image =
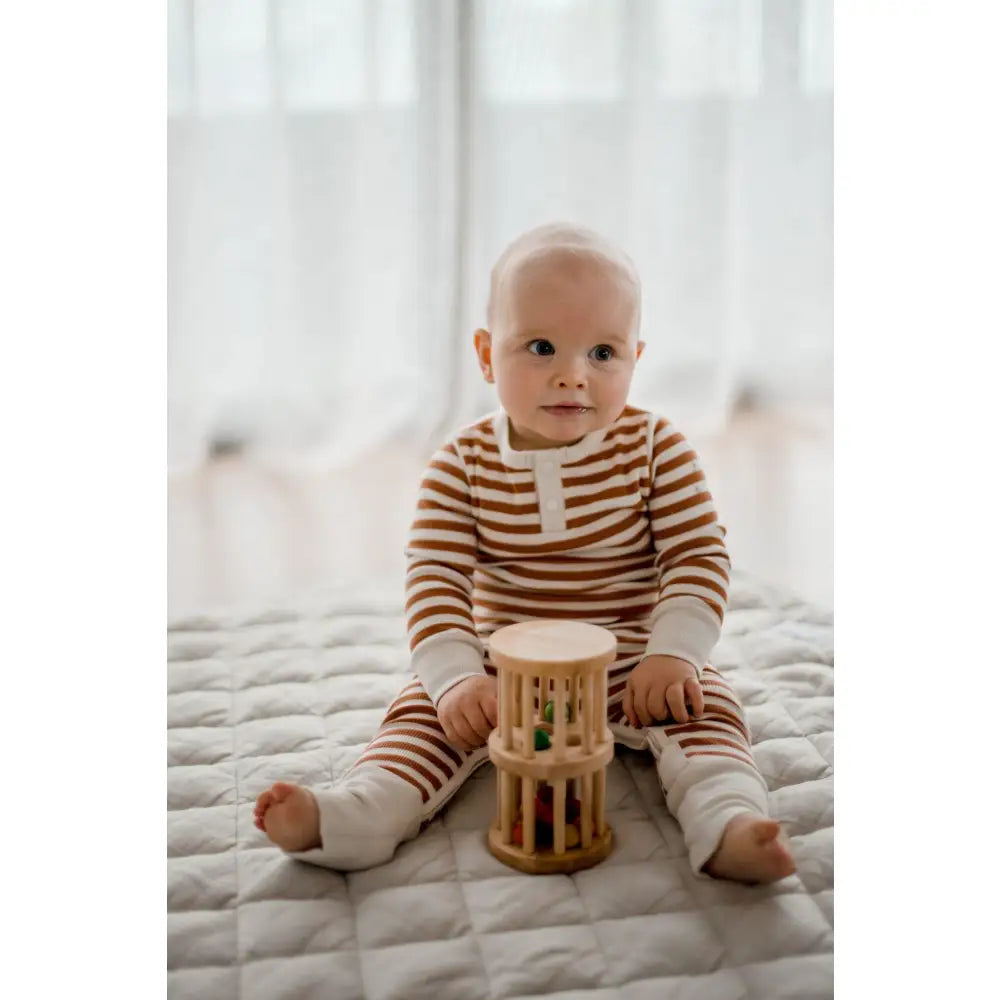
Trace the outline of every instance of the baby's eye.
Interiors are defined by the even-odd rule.
[[[527,345],[527,349],[532,353],[541,356],[548,356],[554,354],[555,350],[552,344],[548,340],[542,339],[534,339]]]
[[[614,349],[608,345],[599,345],[590,352],[590,356],[596,360],[602,362],[611,360],[615,354]]]

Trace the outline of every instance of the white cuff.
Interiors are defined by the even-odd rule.
[[[763,781],[748,769],[743,770],[738,765],[732,771],[711,775],[690,786],[680,801],[672,803],[668,792],[668,801],[683,831],[693,873],[698,876],[709,877],[701,870],[717,851],[728,823],[737,816],[748,813],[768,817],[768,797]]]
[[[672,597],[663,601],[653,614],[651,631],[644,656],[665,655],[677,657],[693,664],[700,674],[721,634],[721,624],[713,611],[697,597]]]
[[[468,640],[455,638],[453,634],[436,641],[434,636],[423,642],[412,653],[412,667],[436,708],[441,697],[458,682],[468,677],[487,675],[483,664],[484,656],[481,644],[470,636]]]
[[[333,788],[310,789],[318,805],[321,846],[302,852],[286,852],[293,858],[312,864],[343,871],[363,870],[382,864],[391,859],[400,843],[413,837],[419,832],[423,811],[422,796],[419,790],[390,771],[373,764],[353,770]]]

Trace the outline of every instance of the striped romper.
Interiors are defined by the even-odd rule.
[[[741,811],[767,815],[766,787],[753,761],[745,717],[733,690],[707,660],[719,636],[727,600],[729,559],[714,506],[694,452],[668,420],[629,406],[616,421],[567,447],[519,452],[510,448],[508,418],[500,411],[459,432],[433,456],[424,476],[407,549],[406,609],[414,675],[390,706],[378,732],[340,786],[314,792],[320,807],[323,847],[294,856],[336,868],[366,867],[387,860],[401,841],[415,835],[440,810],[472,772],[489,759],[486,746],[467,753],[448,744],[434,708],[446,691],[465,678],[497,672],[489,659],[488,636],[499,627],[536,618],[579,620],[602,626],[618,636],[617,659],[608,672],[608,722],[617,743],[653,752],[668,806],[684,831],[693,870],[698,873],[717,847],[726,823]],[[707,709],[701,719],[635,729],[621,710],[629,673],[645,655],[677,656],[698,666]]]

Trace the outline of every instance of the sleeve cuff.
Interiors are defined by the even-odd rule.
[[[441,697],[460,681],[472,676],[485,676],[484,655],[481,644],[470,636],[468,640],[449,637],[436,641],[432,638],[420,644],[412,654],[412,667],[436,707]]]
[[[715,614],[697,598],[670,598],[664,602],[654,615],[651,631],[644,656],[667,655],[677,657],[693,664],[700,674],[721,634],[721,624]]]

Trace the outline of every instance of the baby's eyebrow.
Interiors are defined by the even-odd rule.
[[[616,335],[612,335],[608,336],[600,337],[595,338],[594,343],[599,346],[602,345],[612,345],[622,349],[627,348],[627,339],[621,337]]]

